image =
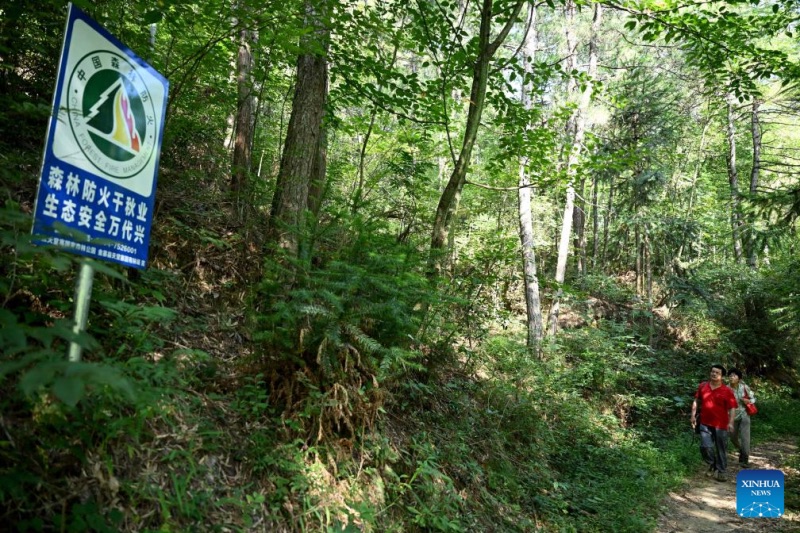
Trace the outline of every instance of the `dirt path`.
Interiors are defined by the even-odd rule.
[[[670,493],[668,498],[664,501],[657,531],[663,533],[679,533],[688,532],[707,533],[740,532],[770,533],[775,532],[800,532],[800,514],[796,510],[788,509],[784,517],[779,519],[742,519],[735,512],[736,488],[736,475],[739,471],[736,455],[729,454],[729,481],[719,482],[705,476],[704,471],[700,471],[680,489]],[[790,456],[799,453],[795,442],[785,441],[756,444],[751,454],[750,459],[751,469],[781,469],[787,479],[800,477],[800,471],[787,467],[785,463]]]

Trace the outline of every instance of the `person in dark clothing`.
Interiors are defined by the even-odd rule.
[[[728,434],[733,431],[737,402],[733,391],[723,383],[722,379],[726,374],[725,368],[719,364],[711,367],[709,381],[705,381],[699,384],[692,404],[691,423],[694,430],[696,423],[695,414],[700,406],[700,416],[699,427],[701,454],[704,460],[709,467],[707,475],[712,476],[719,481],[725,481],[725,475],[727,468],[727,457],[726,453]]]

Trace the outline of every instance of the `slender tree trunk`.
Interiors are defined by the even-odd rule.
[[[558,252],[555,280],[559,287],[553,301],[548,322],[549,326],[548,330],[550,334],[556,334],[558,326],[558,318],[560,310],[560,300],[566,273],[566,266],[569,250],[570,237],[572,230],[576,193],[574,184],[577,173],[577,168],[585,135],[586,112],[591,96],[591,85],[589,84],[582,93],[576,110],[567,125],[568,134],[572,133],[571,145],[568,151],[566,165],[567,185],[566,198],[562,221]],[[576,52],[572,30],[574,24],[575,4],[573,0],[569,0],[565,6],[566,24],[566,32],[568,51],[567,68],[573,70],[576,62],[575,57]],[[577,90],[576,84],[571,78],[567,88],[573,91]],[[595,10],[595,17],[598,24],[600,17],[600,10]],[[585,250],[585,241],[583,245]]]
[[[653,271],[652,264],[651,245],[649,235],[649,226],[645,222],[644,227],[643,249],[644,251],[644,260],[646,275],[646,295],[648,304],[649,316],[649,346],[653,346],[655,327],[655,313],[653,313]]]
[[[541,356],[541,344],[543,337],[543,322],[541,308],[540,294],[534,246],[534,234],[531,204],[532,191],[527,166],[528,161],[527,157],[521,157],[519,165],[519,187],[518,191],[519,229],[523,262],[524,290],[527,314],[527,344],[532,353]],[[527,39],[523,46],[523,58],[526,74],[531,72],[536,48],[536,7],[532,5],[530,17],[530,31]],[[520,98],[525,108],[530,109],[531,101],[526,84],[522,82],[521,87],[521,93]]]
[[[609,239],[610,223],[612,219],[614,192],[614,182],[612,177],[609,181],[608,195],[606,207],[606,214],[603,220],[603,242],[600,257],[600,264],[605,265],[607,261],[608,251],[608,243]]]
[[[575,250],[577,271],[578,275],[587,275],[587,258],[585,229],[586,219],[586,202],[584,198],[585,178],[581,177],[578,181],[576,196],[576,208],[573,214],[573,222],[575,234],[573,246]],[[602,4],[596,3],[593,7],[593,14],[589,50],[588,76],[593,81],[597,75],[598,53],[598,37],[602,13]],[[578,111],[584,118],[588,110],[592,93],[591,87],[587,87],[581,94]],[[576,123],[576,142],[578,136]],[[580,119],[585,123],[587,119]]]
[[[641,296],[643,293],[643,261],[644,249],[639,221],[637,220],[635,224],[635,268],[636,278],[635,283],[637,296]]]
[[[703,165],[703,154],[705,147],[707,131],[710,125],[710,119],[707,119],[704,124],[698,149],[697,161],[696,161],[691,183],[686,214],[686,219],[691,221],[696,195],[697,183],[702,165]],[[678,250],[676,260],[680,263],[686,243],[684,239]]]
[[[366,177],[366,156],[368,144],[373,130],[377,114],[377,108],[373,107],[370,116],[370,122],[361,144],[358,156],[358,169],[356,186],[352,196],[351,207],[351,213],[355,214],[361,206]]]
[[[268,231],[268,239],[296,256],[299,252],[301,239],[305,230],[306,211],[309,205],[309,190],[314,179],[320,176],[320,150],[322,146],[322,124],[327,95],[328,65],[325,55],[308,51],[298,57],[297,78],[292,109],[274,195]],[[324,19],[311,2],[306,2],[306,26],[314,30],[302,38],[301,49],[306,50],[321,49],[326,51],[329,32],[320,21]]]
[[[759,108],[761,103],[758,99],[754,99],[752,105],[752,115],[751,120],[753,151],[753,159],[749,186],[750,197],[754,198],[757,192],[760,175],[761,161],[761,150],[762,138],[759,117]],[[755,218],[750,216],[748,228],[747,249],[748,265],[753,269],[757,268],[758,252],[755,228]]]
[[[247,194],[251,167],[251,148],[253,144],[254,128],[255,102],[251,74],[253,66],[253,57],[251,47],[253,32],[244,28],[240,30],[239,41],[239,49],[237,59],[237,109],[235,121],[235,130],[232,171],[231,178],[231,189],[236,196],[237,211],[240,224],[245,221],[247,208],[246,203],[249,199]]]
[[[560,235],[555,280],[560,285],[564,283],[566,270],[566,261],[568,252],[571,229],[572,219],[571,215],[574,208],[574,203],[575,193],[574,188],[571,183],[568,186]],[[560,308],[560,300],[564,290],[559,286],[553,300],[548,321],[549,325],[549,332],[554,335],[557,331]]]
[[[363,139],[358,156],[358,169],[356,186],[351,198],[351,213],[355,214],[362,204],[366,179],[366,162],[367,150],[369,143],[375,124],[378,113],[378,106],[373,106],[370,115],[370,121]],[[396,44],[393,50],[389,66],[390,68],[394,66],[396,62],[399,46]]]
[[[577,161],[580,149],[576,142],[578,117],[578,108],[569,118],[565,127],[567,138],[571,137],[566,144],[566,162],[567,188],[557,252],[557,258],[555,280],[558,286],[554,295],[548,318],[548,333],[555,335],[557,331],[560,311],[560,302],[563,292],[561,285],[565,281],[567,259],[569,252],[569,242],[572,231],[573,215],[575,198],[574,179],[575,170],[573,163]],[[564,7],[565,21],[565,34],[566,46],[565,71],[571,73],[577,68],[576,42],[573,32],[576,8],[574,0],[567,0]],[[571,74],[567,81],[566,93],[568,98],[574,98],[576,83],[574,78]]]
[[[598,263],[599,241],[599,173],[593,173],[592,188],[592,256],[591,254],[593,270],[596,270]]]
[[[732,232],[734,256],[737,263],[742,263],[743,257],[741,235],[741,224],[739,210],[739,205],[738,174],[736,166],[736,153],[735,130],[733,103],[733,97],[729,95],[727,106],[727,139],[728,143],[727,166],[730,191],[730,217]]]
[[[444,261],[444,249],[448,239],[454,213],[462,192],[476,139],[485,102],[490,65],[493,57],[506,38],[517,18],[521,8],[525,4],[524,0],[518,0],[512,9],[505,26],[494,41],[490,41],[491,35],[493,0],[483,0],[481,10],[478,51],[478,55],[473,65],[473,74],[468,115],[461,150],[450,178],[443,191],[436,212],[431,237],[428,277],[435,278],[441,274]]]

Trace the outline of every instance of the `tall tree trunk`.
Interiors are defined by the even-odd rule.
[[[587,275],[587,258],[585,229],[586,221],[585,180],[582,176],[578,181],[576,196],[576,208],[573,214],[573,223],[575,235],[573,246],[575,250],[577,271],[578,275]],[[593,81],[597,75],[598,53],[598,39],[600,24],[602,16],[602,4],[596,3],[593,7],[593,14],[589,50],[588,76]],[[592,93],[592,88],[588,85],[581,95],[578,112],[585,117],[589,107]],[[576,126],[576,139],[577,137],[577,124]]]
[[[613,211],[612,212],[614,195],[614,182],[612,177],[609,181],[608,196],[606,206],[606,214],[603,220],[603,239],[602,248],[600,256],[600,264],[605,265],[607,261],[609,234]]]
[[[570,239],[572,230],[576,193],[574,184],[577,173],[577,168],[585,135],[586,112],[591,96],[591,84],[588,84],[580,96],[579,104],[567,124],[567,134],[572,133],[571,145],[568,151],[566,165],[567,185],[566,198],[562,221],[561,232],[559,243],[555,280],[558,285],[557,293],[554,297],[549,316],[549,332],[554,335],[557,331],[562,288],[565,278]],[[576,52],[572,30],[574,26],[575,4],[573,0],[569,0],[565,6],[566,24],[566,32],[568,50],[567,67],[570,71],[574,70],[576,62]],[[568,90],[573,91],[579,90],[571,77],[568,86]],[[595,20],[599,24],[601,10],[596,10],[594,14]]]
[[[301,40],[301,49],[305,51],[298,59],[296,84],[292,109],[274,195],[268,230],[268,239],[296,256],[299,252],[300,242],[305,230],[306,211],[309,205],[309,190],[314,179],[320,176],[320,150],[322,146],[322,124],[327,95],[328,77],[328,65],[325,53],[330,30],[322,25],[323,17],[310,1],[305,3],[306,15],[306,26],[314,29]]]
[[[571,182],[569,183],[567,191],[559,242],[555,280],[559,286],[553,300],[551,307],[548,321],[550,334],[556,334],[558,325],[558,319],[560,311],[560,301],[563,294],[563,289],[560,285],[564,283],[566,270],[566,263],[568,252],[572,221],[572,212],[574,208],[574,204],[575,192]]]
[[[686,220],[691,220],[693,212],[696,195],[696,191],[697,183],[702,165],[703,165],[703,154],[705,146],[707,131],[711,123],[710,119],[706,119],[704,124],[698,149],[697,161],[696,161],[690,188],[686,216]],[[678,250],[676,259],[679,264],[681,260],[686,243],[684,240],[681,244]]]
[[[649,316],[649,346],[653,346],[655,327],[655,313],[653,313],[653,270],[652,263],[651,246],[649,234],[649,226],[646,222],[643,229],[644,233],[643,243],[644,257],[645,279],[646,295],[648,304]]]
[[[730,217],[732,232],[734,256],[737,263],[742,263],[743,257],[741,235],[741,223],[739,211],[739,205],[738,174],[736,166],[736,155],[735,126],[733,104],[733,98],[731,94],[728,99],[727,106],[727,138],[728,144],[727,167],[730,190]]]
[[[643,263],[644,249],[641,228],[641,224],[637,217],[634,228],[635,238],[635,272],[636,276],[635,281],[636,292],[637,296],[641,296],[643,293]]]
[[[752,131],[753,152],[749,191],[751,199],[756,195],[760,176],[761,160],[761,150],[762,138],[759,117],[759,108],[761,103],[758,99],[754,99],[752,105],[751,127]],[[757,268],[758,253],[755,228],[755,218],[750,216],[748,227],[747,249],[748,265],[753,269]]]
[[[448,239],[454,213],[462,192],[476,139],[485,102],[489,72],[492,59],[500,46],[505,40],[515,22],[525,1],[519,0],[515,4],[505,25],[494,41],[490,41],[491,35],[493,0],[483,0],[480,16],[478,55],[473,65],[473,74],[470,101],[462,147],[450,178],[443,191],[437,206],[431,237],[428,274],[430,278],[438,277],[442,271],[444,260],[444,249]]]
[[[253,57],[251,47],[253,39],[253,32],[245,28],[241,28],[239,38],[239,49],[237,59],[237,106],[231,181],[231,190],[235,194],[237,211],[240,224],[245,221],[247,208],[245,204],[248,199],[249,174],[251,169],[251,148],[253,144],[255,107],[255,100],[251,74],[253,66]]]
[[[592,256],[591,254],[593,270],[596,270],[598,263],[599,241],[599,173],[593,173],[592,186]]]
[[[528,157],[521,157],[519,165],[519,184],[518,193],[519,227],[523,264],[524,288],[527,316],[527,344],[532,353],[541,356],[541,344],[543,337],[543,322],[541,308],[540,294],[534,246],[534,238],[533,219],[531,209],[532,189],[527,169]],[[523,62],[526,74],[531,73],[536,47],[536,7],[531,5],[530,24],[531,29],[523,46]],[[530,109],[531,101],[527,86],[523,80],[521,84],[520,98],[525,109]]]

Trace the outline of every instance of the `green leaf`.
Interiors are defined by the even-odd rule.
[[[0,309],[0,351],[7,355],[10,355],[25,348],[27,344],[27,339],[22,329],[17,323],[16,316],[8,310]]]
[[[120,272],[99,261],[86,259],[90,265],[96,272],[104,274],[124,282],[128,282],[127,278]]]
[[[13,373],[28,365],[30,361],[29,358],[24,358],[22,359],[9,362],[5,363],[0,363],[0,383],[5,377],[5,376]]]
[[[146,13],[143,17],[143,24],[152,24],[161,22],[163,18],[163,12],[158,10],[154,10]]]
[[[84,395],[85,391],[85,384],[83,380],[78,377],[68,376],[63,376],[56,379],[53,385],[52,390],[53,394],[64,403],[70,406],[75,406],[81,399]]]
[[[72,0],[72,3],[78,7],[84,10],[89,11],[94,7],[94,4],[88,0]]]
[[[30,396],[42,387],[50,383],[58,370],[64,366],[65,362],[46,362],[35,366],[21,377],[19,384],[20,388],[24,394]]]

